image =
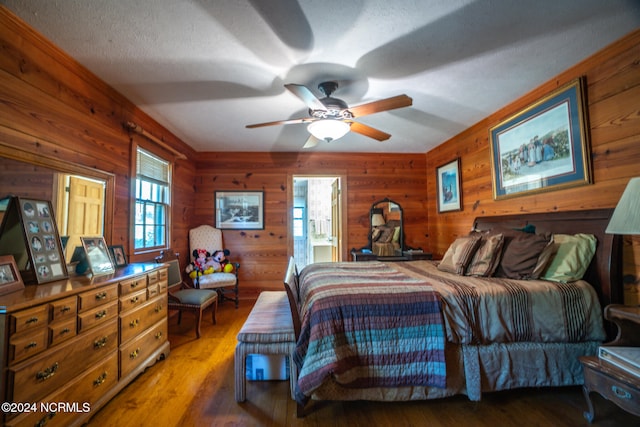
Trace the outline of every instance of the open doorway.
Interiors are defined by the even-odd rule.
[[[293,213],[292,218],[293,254],[297,267],[300,269],[309,264],[320,262],[341,261],[342,256],[341,207],[340,198],[341,186],[340,177],[334,176],[309,176],[295,175],[293,179]]]

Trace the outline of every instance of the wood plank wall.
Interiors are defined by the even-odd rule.
[[[114,222],[110,224],[112,240],[109,244],[124,244],[129,260],[136,261],[152,259],[157,253],[132,255],[130,227],[131,211],[131,178],[135,173],[131,152],[139,145],[171,160],[174,156],[137,134],[130,134],[123,125],[129,121],[137,123],[150,133],[168,143],[188,156],[188,161],[176,161],[174,166],[175,206],[173,213],[172,245],[185,251],[187,246],[186,231],[191,226],[187,217],[194,202],[193,187],[195,172],[190,164],[196,153],[188,145],[181,141],[119,94],[23,22],[4,7],[0,5],[0,144],[21,149],[35,156],[53,159],[98,169],[114,174],[116,183],[114,207]],[[2,193],[12,194],[10,183],[3,182]]]
[[[462,133],[427,153],[427,178],[429,222],[429,246],[434,253],[442,255],[455,237],[468,233],[470,225],[476,216],[529,212],[543,212],[615,207],[629,179],[640,174],[640,31],[636,31],[568,70],[493,114]],[[579,76],[585,76],[587,84],[587,97],[593,171],[593,185],[497,201],[493,201],[489,141],[489,129],[548,93]],[[435,168],[457,157],[461,157],[463,212],[437,214]],[[624,252],[625,302],[640,305],[640,239],[625,238]]]
[[[475,216],[527,211],[568,210],[614,206],[629,178],[638,174],[640,122],[640,72],[640,31],[623,39],[536,89],[425,155],[404,155],[257,153],[197,153],[107,85],[0,5],[0,144],[22,148],[38,155],[99,169],[114,174],[116,179],[112,244],[124,244],[132,261],[150,259],[154,254],[132,255],[130,251],[132,152],[138,144],[166,156],[173,156],[139,135],[132,135],[124,129],[124,123],[132,121],[187,156],[187,160],[175,160],[171,246],[182,254],[183,264],[188,252],[187,230],[200,223],[213,221],[213,194],[214,190],[261,189],[265,191],[266,229],[258,233],[225,232],[227,245],[242,263],[241,278],[246,289],[260,290],[279,282],[286,263],[286,190],[290,174],[337,172],[347,177],[347,233],[345,237],[349,249],[366,243],[367,215],[370,204],[383,196],[396,199],[405,209],[407,243],[441,254],[455,237],[467,232]],[[487,129],[555,88],[580,75],[587,78],[594,184],[586,187],[496,202],[492,200]],[[464,211],[437,215],[435,193],[435,167],[461,156]],[[625,250],[625,269],[630,283],[627,294],[637,297],[640,266],[639,241],[628,238]]]
[[[344,177],[343,187],[346,191],[345,209],[347,221],[344,239],[348,249],[362,247],[368,243],[369,213],[372,203],[387,197],[403,206],[406,244],[413,247],[426,247],[426,160],[424,155],[406,154],[381,155],[377,154],[324,154],[311,152],[300,153],[201,153],[197,164],[195,224],[204,223],[212,224],[214,216],[214,191],[264,190],[265,216],[265,229],[244,231],[234,230],[224,230],[225,245],[231,252],[231,259],[241,262],[241,280],[252,292],[276,287],[280,289],[288,258],[288,236],[290,229],[287,223],[287,191],[291,189],[293,175],[335,175]]]

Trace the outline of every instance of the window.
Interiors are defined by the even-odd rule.
[[[293,227],[294,237],[304,237],[304,207],[294,207],[293,214],[294,212],[293,221]]]
[[[143,150],[138,148],[137,153],[136,187],[135,191],[136,197],[134,226],[135,250],[161,248],[165,247],[168,239],[168,215],[170,204],[170,186],[169,163]]]

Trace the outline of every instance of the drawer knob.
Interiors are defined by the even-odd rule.
[[[97,349],[105,347],[107,343],[108,339],[106,336],[98,340],[94,341],[94,348]]]
[[[99,386],[103,384],[105,382],[108,375],[107,372],[104,372],[93,382],[94,386]]]
[[[33,342],[28,343],[25,347],[25,349],[29,349],[37,347],[37,343],[32,341]]]
[[[163,335],[163,333],[162,332],[158,332],[155,334],[155,338],[158,339],[160,339]]]
[[[106,292],[102,292],[95,295],[96,300],[102,300],[106,298],[107,297],[107,293]]]
[[[68,328],[64,328],[60,333],[60,335],[64,335],[70,332],[70,329]]]
[[[70,311],[71,309],[71,307],[67,306],[63,307],[62,307],[60,311],[62,312],[60,313],[65,313]]]
[[[49,420],[52,419],[53,419],[57,412],[51,412],[47,414],[42,418],[34,425],[37,427],[42,427],[46,426]]]
[[[132,287],[130,288],[136,288],[138,286],[138,282],[137,281],[133,281],[130,286]]]
[[[137,349],[130,353],[130,356],[129,354],[130,359],[134,359],[138,357],[140,350],[139,348],[135,348]]]
[[[52,366],[41,371],[36,374],[36,379],[39,381],[43,381],[48,379],[55,375],[55,373],[57,370],[59,366],[58,362],[55,362]]]
[[[624,399],[631,399],[631,394],[625,390],[621,388],[614,385],[614,386],[611,387],[611,389],[615,395],[619,398]]]
[[[136,295],[136,297],[130,299],[130,302],[134,304],[138,302],[139,299]]]
[[[107,311],[106,310],[102,310],[102,311],[96,313],[95,316],[96,319],[100,319],[106,316],[107,315]]]
[[[135,319],[135,320],[130,321],[130,328],[133,328],[139,325],[140,321],[139,319]]]
[[[32,317],[26,321],[27,326],[28,325],[33,323],[37,323],[38,321],[38,317]]]
[[[162,311],[163,307],[162,305],[157,305],[155,308],[155,312],[157,313]]]

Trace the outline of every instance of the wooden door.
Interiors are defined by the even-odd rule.
[[[85,179],[74,176],[69,176],[68,211],[66,228],[66,232],[69,238],[66,248],[66,252],[67,260],[69,260],[74,248],[81,245],[80,236],[103,236],[104,189],[103,183]]]
[[[341,261],[341,249],[342,245],[341,242],[342,238],[341,231],[341,213],[340,180],[336,179],[332,182],[331,203],[331,235],[332,261]]]

